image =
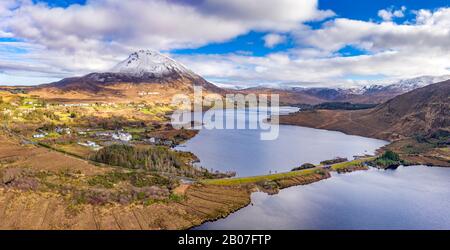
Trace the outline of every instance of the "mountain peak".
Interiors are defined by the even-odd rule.
[[[183,65],[177,62],[169,57],[164,55],[157,51],[149,50],[139,50],[129,55],[129,57],[125,60],[116,65],[111,71],[113,73],[118,73],[129,74],[135,76],[142,76],[146,74],[150,74],[156,76],[156,77],[173,74],[174,73],[182,73],[191,75],[193,73]]]

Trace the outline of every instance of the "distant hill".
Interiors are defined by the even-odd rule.
[[[442,128],[450,128],[450,80],[447,81],[430,85],[416,89],[407,93],[396,97],[378,106],[366,116],[368,119],[384,125],[388,133],[390,132],[406,136],[410,136],[419,133],[427,134]]]
[[[412,136],[418,134],[429,134],[441,129],[450,131],[450,80],[443,82],[429,85],[398,96],[372,109],[365,110],[349,111],[317,110],[300,112],[292,115],[280,117],[280,121],[285,124],[292,124],[341,131],[346,133],[391,140]]]
[[[381,85],[378,84],[352,88],[335,88],[317,87],[309,88],[293,87],[280,89],[264,87],[257,87],[240,90],[240,92],[248,93],[252,92],[261,93],[272,93],[279,94],[281,102],[288,105],[294,105],[307,104],[314,105],[327,102],[343,102],[341,103],[349,102],[355,104],[377,104],[385,102],[397,96],[408,92],[412,90],[426,86],[435,83],[444,81],[450,79],[450,75],[445,75],[443,76],[425,76],[414,78],[401,80]]]
[[[450,76],[433,77],[427,76],[403,80],[385,85],[373,85],[356,88],[303,88],[299,87],[281,88],[255,87],[244,89],[227,89],[221,88],[211,83],[182,64],[156,51],[148,50],[140,50],[131,54],[125,59],[107,72],[92,73],[79,77],[66,78],[57,82],[31,87],[16,87],[4,88],[10,91],[25,91],[49,100],[65,102],[133,102],[148,101],[169,103],[175,94],[193,94],[193,86],[202,86],[205,92],[223,95],[227,93],[258,94],[279,94],[281,105],[293,105],[297,106],[305,104],[312,105],[331,102],[335,103],[370,104],[379,104],[411,90],[425,86],[440,80],[450,78]]]

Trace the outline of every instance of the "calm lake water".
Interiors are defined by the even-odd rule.
[[[252,204],[218,221],[206,223],[195,229],[450,229],[450,169],[419,166],[411,166],[390,170],[381,170],[373,169],[346,174],[333,174],[332,178],[308,185],[287,188],[272,196],[262,193],[252,193]],[[235,170],[239,176],[252,176],[277,171],[288,171],[294,167],[307,162],[316,163],[339,156],[351,159],[355,155],[370,154],[388,142],[363,137],[346,135],[344,133],[293,126],[281,125],[278,139],[273,141],[260,141],[260,130],[201,130],[198,135],[177,149],[191,151],[201,159],[200,165],[222,171]],[[252,120],[257,111],[245,112],[250,116],[241,119]],[[293,111],[288,107],[285,112]]]
[[[235,171],[238,176],[250,176],[279,172],[285,172],[304,163],[311,163],[316,164],[323,160],[331,159],[337,157],[346,157],[351,160],[356,155],[373,154],[375,150],[387,144],[387,142],[380,140],[348,135],[340,132],[321,130],[296,126],[280,125],[278,139],[269,141],[260,140],[261,129],[215,129],[211,130],[205,129],[200,130],[199,134],[177,149],[192,152],[199,157],[201,166],[211,169],[222,171]],[[244,119],[248,122],[256,119],[257,110],[246,111],[247,116],[238,116],[245,111],[238,111],[239,115],[235,115],[236,119]],[[294,108],[286,108],[281,109],[281,113],[286,113],[298,110]],[[225,116],[232,116],[233,112],[226,112]]]
[[[434,167],[415,166],[401,167],[395,170],[381,170],[373,169],[345,174],[334,174],[331,178],[305,186],[298,186],[281,190],[279,194],[270,196],[263,193],[252,193],[253,206],[246,207],[221,220],[206,223],[196,229],[446,229],[450,229],[450,169]]]

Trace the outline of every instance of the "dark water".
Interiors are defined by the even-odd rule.
[[[253,205],[242,209],[219,221],[206,223],[196,229],[450,229],[450,169],[419,166],[411,166],[386,171],[373,169],[346,174],[334,174],[332,178],[308,185],[288,188],[273,196],[261,193],[252,194]],[[203,166],[224,171],[231,170],[237,171],[238,175],[243,176],[266,174],[270,171],[288,171],[293,167],[306,162],[315,163],[338,156],[351,158],[355,155],[372,153],[387,142],[356,136],[346,135],[342,133],[294,126],[280,126],[279,139],[272,141],[261,141],[259,137],[260,130],[201,130],[199,134],[178,149],[194,152],[200,159]]]
[[[401,167],[396,170],[378,170],[360,171],[348,174],[335,174],[332,178],[308,185],[293,187],[283,190],[279,194],[271,196],[261,193],[253,193],[252,198],[253,206],[249,206],[240,210],[224,219],[214,222],[206,223],[196,229],[450,229],[450,169],[433,167],[416,166]]]
[[[177,149],[189,151],[197,155],[201,161],[200,165],[204,167],[222,171],[236,171],[238,176],[251,176],[265,174],[276,171],[281,172],[289,171],[293,168],[307,162],[316,164],[323,160],[331,159],[337,157],[346,157],[352,160],[354,155],[373,154],[375,150],[385,145],[385,141],[349,135],[338,132],[294,126],[280,125],[278,139],[270,141],[264,141],[260,140],[261,129],[256,130],[246,129],[228,129],[222,130],[216,129],[212,130],[202,129],[199,134]],[[250,111],[250,115],[244,119],[255,119],[255,111]]]

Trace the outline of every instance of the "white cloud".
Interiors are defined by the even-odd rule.
[[[107,70],[133,50],[140,48],[152,48],[160,50],[195,47],[214,42],[223,42],[253,30],[269,32],[264,38],[265,46],[272,47],[284,42],[288,35],[297,42],[297,47],[286,51],[258,57],[245,52],[239,52],[223,55],[171,55],[198,73],[217,82],[247,84],[301,82],[312,84],[319,83],[346,84],[354,76],[368,77],[375,76],[394,78],[450,74],[450,8],[412,11],[417,17],[399,25],[391,20],[405,15],[406,8],[381,10],[379,14],[383,21],[379,22],[335,18],[327,22],[319,29],[314,29],[302,23],[312,20],[318,20],[332,16],[332,12],[318,10],[317,1],[305,0],[250,0],[244,1],[232,0],[224,1],[214,0],[192,1],[170,0],[131,0],[127,1],[111,0],[90,0],[86,6],[74,5],[67,8],[51,8],[42,4],[34,4],[29,0],[0,0],[0,35],[21,38],[22,42],[1,43],[0,52],[1,81],[23,81],[33,75],[36,79],[64,77]],[[367,53],[359,56],[343,57],[339,51],[348,46],[357,48]],[[27,53],[16,53],[16,48],[23,49]]]
[[[236,82],[246,82],[250,84],[273,82],[298,82],[339,84],[346,83],[353,78],[364,78],[379,77],[389,79],[407,78],[425,75],[442,75],[450,73],[450,21],[450,8],[442,8],[433,12],[424,10],[416,12],[416,21],[412,23],[398,24],[391,22],[383,22],[379,23],[338,18],[324,24],[322,28],[314,30],[305,26],[301,26],[292,35],[298,39],[299,47],[283,53],[274,54],[264,57],[248,57],[233,55],[193,56],[184,56],[180,58],[188,65],[192,65],[194,69],[208,77],[228,79],[236,79]],[[343,57],[338,50],[350,46],[363,50],[367,53],[359,56]],[[208,65],[209,72],[202,71],[204,65]]]
[[[11,71],[21,67],[25,70],[30,69],[29,64],[39,65],[40,68],[47,68],[46,73],[60,75],[81,74],[89,72],[105,70],[134,50],[144,48],[163,50],[196,47],[213,42],[223,42],[253,30],[262,31],[288,31],[294,29],[302,22],[322,19],[335,14],[330,11],[318,10],[318,0],[287,0],[273,1],[269,0],[225,1],[212,0],[196,1],[162,0],[88,0],[86,5],[72,5],[66,8],[54,8],[42,3],[36,4],[29,0],[1,0],[0,5],[0,36],[20,38],[23,42],[15,44],[18,48],[33,47],[25,54],[17,55],[11,51],[6,54],[2,61],[3,69]],[[15,57],[14,63],[7,57]],[[5,64],[14,65],[6,68]]]
[[[266,35],[263,38],[265,47],[272,48],[279,44],[284,43],[286,40],[286,36],[285,36],[278,34],[271,33]]]
[[[387,50],[404,51],[408,51],[414,53],[418,51],[437,50],[448,52],[450,45],[448,42],[450,38],[450,8],[443,8],[435,11],[431,14],[427,11],[419,11],[415,23],[398,24],[391,22],[384,22],[378,23],[354,20],[343,18],[338,18],[326,23],[322,29],[316,30],[301,30],[297,35],[299,42],[317,48],[330,51],[336,51],[348,45],[353,45],[357,47],[374,53]]]
[[[190,66],[193,70],[210,79],[214,79],[218,82],[226,82],[230,79],[239,84],[253,85],[280,82],[307,83],[319,85],[330,84],[337,86],[345,82],[353,76],[386,76],[390,79],[428,75],[442,75],[450,73],[444,66],[450,67],[450,61],[438,53],[421,53],[412,55],[399,52],[385,52],[374,55],[366,55],[351,57],[341,57],[337,56],[325,58],[292,58],[284,53],[273,54],[266,57],[253,57],[230,54],[226,55],[200,55],[192,56],[186,55],[174,57],[186,65]]]
[[[314,20],[320,20],[335,15],[332,11],[328,10],[324,11],[318,9],[318,1],[314,0],[279,0],[275,1],[271,0],[225,0],[205,0],[200,6],[200,10],[204,13],[211,14],[228,19],[235,19],[249,24],[258,29],[288,31],[296,27],[299,23]]]
[[[383,21],[392,21],[394,17],[395,18],[403,18],[405,15],[406,8],[407,7],[403,6],[401,8],[396,10],[392,8],[379,10],[378,15],[379,17],[383,19]]]
[[[321,11],[317,9],[317,0],[281,0],[276,2],[269,0],[254,0],[240,1],[234,0],[220,1],[216,0],[194,1],[190,4],[178,1],[150,0],[131,0],[127,1],[115,0],[97,0],[89,1],[86,6],[72,5],[65,9],[61,8],[51,8],[42,4],[33,4],[27,1],[23,2],[20,8],[16,9],[6,23],[7,28],[17,36],[45,45],[51,49],[82,50],[96,49],[101,46],[108,45],[108,41],[113,41],[125,48],[146,46],[158,49],[167,49],[193,47],[213,42],[222,42],[252,30],[285,31],[293,29],[301,22],[325,18],[333,14],[329,11]]]

